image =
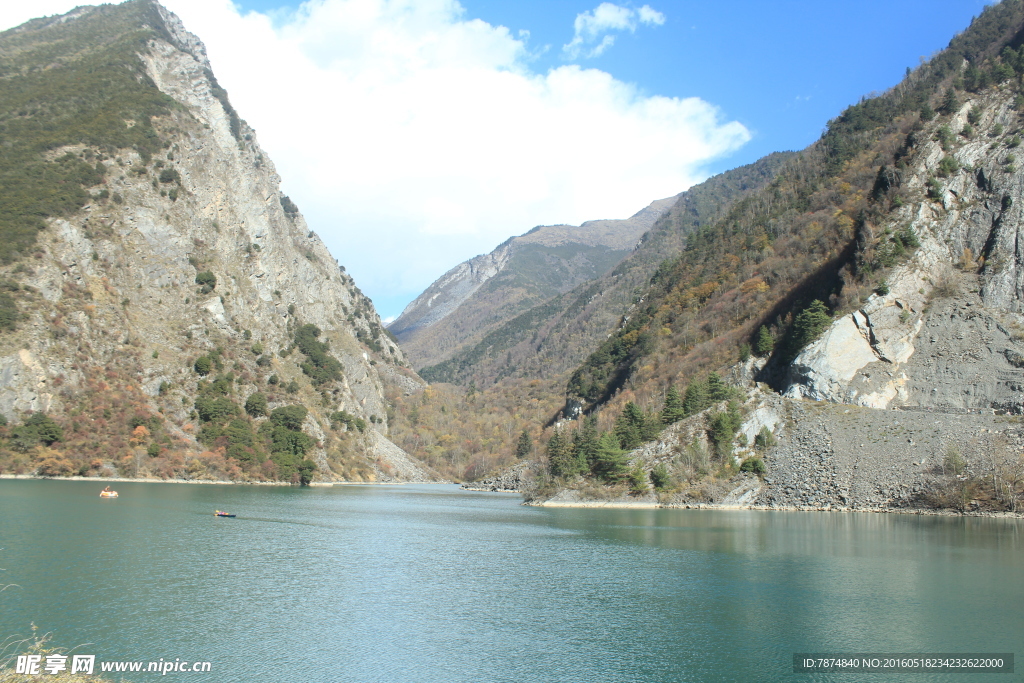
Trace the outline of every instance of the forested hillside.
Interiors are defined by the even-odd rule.
[[[957,490],[919,488],[898,495],[964,503],[963,481],[974,481],[993,506],[1011,505],[1021,484],[1014,465],[976,459],[977,474],[965,475],[962,452],[981,452],[956,429],[962,412],[1020,412],[1021,361],[1021,266],[1014,250],[1024,196],[1017,166],[1024,108],[1024,6],[1014,0],[989,7],[945,49],[882,95],[863,99],[830,122],[820,140],[796,155],[781,159],[763,186],[720,206],[714,218],[694,225],[677,254],[668,253],[615,316],[614,328],[565,379],[562,410],[529,424],[493,449],[495,466],[529,455],[544,463],[548,495],[560,485],[701,490],[708,494],[738,472],[741,453],[743,470],[798,481],[788,457],[803,457],[799,448],[777,446],[774,430],[797,429],[794,416],[803,412],[774,392],[880,408],[902,407],[934,412],[939,453],[905,458],[914,478],[960,476]],[[516,329],[450,368],[445,377],[465,382],[498,404],[506,380],[493,367],[516,367]],[[520,356],[523,367],[545,353],[527,318],[521,324],[535,344]],[[863,495],[885,501],[889,484]],[[553,376],[531,366],[532,383]],[[923,469],[925,461],[945,463],[937,473]],[[829,483],[836,505],[845,492]],[[789,500],[790,490],[771,494],[776,501]],[[460,424],[468,435],[475,427],[465,416]],[[821,416],[827,430],[835,418]],[[987,453],[1005,452],[996,443]],[[408,426],[399,419],[401,439]]]

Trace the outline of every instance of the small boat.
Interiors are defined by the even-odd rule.
[[[220,517],[227,517],[232,518],[236,517],[236,515],[224,511],[216,510],[215,511],[215,516]]]
[[[110,490],[109,485],[99,494],[101,498],[118,498],[118,492]]]

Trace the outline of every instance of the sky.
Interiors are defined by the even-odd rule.
[[[385,319],[391,319],[447,269],[535,226],[628,217],[656,199],[675,195],[709,176],[755,160],[773,151],[802,149],[817,139],[829,120],[862,97],[894,86],[908,69],[944,47],[988,4],[978,0],[861,0],[854,2],[731,0],[707,1],[479,0],[163,0],[205,44],[215,75],[278,169],[284,190]],[[76,0],[0,1],[0,31],[37,16],[69,12]]]

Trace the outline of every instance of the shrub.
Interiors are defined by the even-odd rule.
[[[767,471],[763,460],[758,457],[751,457],[746,459],[740,464],[740,472],[751,472],[759,475],[763,474]]]
[[[640,462],[637,462],[627,476],[631,494],[641,494],[647,492],[648,488],[648,478],[641,466]]]
[[[280,200],[279,200],[283,210],[289,218],[293,218],[298,214],[299,210],[296,204],[286,195],[281,195]]]
[[[238,411],[237,405],[227,397],[214,397],[207,395],[196,398],[195,407],[200,419],[204,422],[220,421],[226,418],[237,415]]]
[[[195,282],[201,286],[201,292],[204,294],[210,293],[215,289],[217,280],[214,274],[210,271],[203,271],[196,274]]]
[[[268,409],[268,403],[265,395],[258,392],[250,395],[246,402],[244,407],[247,414],[254,417],[261,417],[267,415]]]
[[[161,171],[158,178],[160,183],[180,183],[180,175],[178,171],[172,168],[166,168]]]
[[[755,449],[762,450],[769,449],[775,445],[776,441],[772,433],[767,426],[763,426],[755,437],[754,442]]]
[[[213,365],[212,359],[207,356],[201,356],[194,362],[194,371],[201,376],[206,376],[212,371]]]
[[[938,174],[942,177],[947,177],[959,170],[960,166],[958,161],[954,157],[947,155],[940,162],[938,168]]]
[[[670,476],[666,466],[664,463],[660,463],[651,470],[650,479],[653,486],[656,490],[663,490],[669,487],[670,483]]]

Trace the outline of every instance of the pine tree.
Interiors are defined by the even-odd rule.
[[[684,400],[684,411],[687,416],[695,414],[707,408],[710,404],[707,393],[707,384],[699,380],[693,380],[687,387]]]
[[[768,328],[763,324],[759,329],[755,343],[754,352],[761,357],[766,357],[771,354],[774,347],[775,342]]]
[[[515,453],[518,459],[523,459],[531,454],[533,447],[533,442],[527,429],[524,429],[518,440]]]
[[[832,320],[823,302],[815,299],[810,305],[796,316],[793,324],[791,342],[791,350],[794,356],[805,346],[816,339],[831,324]]]
[[[576,458],[582,471],[592,471],[597,459],[599,444],[599,435],[597,429],[597,419],[595,414],[585,418],[582,428],[574,436],[574,449]]]
[[[660,463],[652,469],[650,473],[650,480],[655,489],[660,491],[668,487],[671,482],[671,478],[667,469],[665,463]]]
[[[627,472],[627,465],[625,454],[619,446],[618,440],[615,434],[608,432],[601,435],[598,446],[597,459],[594,470],[595,475],[605,482],[614,483],[622,480]]]
[[[631,450],[640,446],[643,442],[643,433],[645,417],[641,409],[633,402],[629,401],[616,421],[614,433],[618,437],[621,448]]]
[[[946,92],[941,109],[944,114],[951,115],[959,111],[960,103],[953,88],[949,88]]]
[[[666,394],[665,402],[661,414],[661,420],[663,424],[668,425],[672,424],[682,419],[686,414],[682,400],[675,386],[671,385]]]
[[[565,457],[569,449],[569,445],[563,436],[560,429],[556,427],[552,435],[547,444],[548,468],[551,474],[556,477],[560,477],[565,476],[564,468],[566,464]]]
[[[725,384],[717,373],[713,372],[709,374],[707,382],[707,392],[708,398],[711,403],[729,399],[731,393],[729,387]]]
[[[563,434],[561,430],[557,428],[549,441],[547,449],[549,462],[549,470],[553,476],[567,478],[571,478],[583,473],[586,469],[585,463],[581,458],[579,450],[579,431],[575,432],[571,438],[567,435]]]
[[[741,425],[742,421],[738,405],[735,401],[730,401],[727,408],[726,412],[711,414],[709,436],[719,457],[724,458],[732,454],[732,446],[735,435]]]

